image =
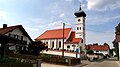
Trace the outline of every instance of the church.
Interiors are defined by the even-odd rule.
[[[40,41],[41,41],[46,44],[47,44],[48,48],[48,49],[53,50],[62,50],[64,48],[65,51],[69,51],[73,52],[77,51],[75,50],[78,49],[83,52],[85,52],[85,19],[86,15],[85,12],[81,9],[81,5],[78,12],[77,10],[75,13],[74,12],[76,23],[75,21],[76,29],[77,30],[73,31],[72,28],[66,28],[58,29],[48,30],[46,31],[35,39],[35,40]]]

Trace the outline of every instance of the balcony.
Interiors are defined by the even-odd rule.
[[[9,34],[9,38],[10,37],[14,38],[20,41],[17,41],[18,44],[22,44],[27,45],[27,41],[23,40],[23,36],[21,36],[14,34]]]
[[[23,36],[21,36],[14,34],[9,34],[9,38],[10,37],[20,40],[23,40]]]

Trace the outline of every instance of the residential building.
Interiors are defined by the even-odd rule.
[[[86,45],[86,50],[92,50],[94,52],[92,53],[97,53],[105,55],[109,55],[109,49],[110,51],[109,45]]]
[[[22,25],[11,26],[7,27],[7,24],[3,24],[3,28],[0,28],[0,35],[2,36],[0,43],[4,43],[5,42],[1,42],[2,40],[2,39],[6,40],[10,40],[8,41],[7,42],[5,41],[7,45],[9,46],[9,50],[13,50],[13,51],[17,49],[22,50],[27,50],[28,45],[31,41],[32,43],[32,40],[28,34],[25,30]],[[4,36],[4,39],[3,37]],[[12,39],[10,39],[10,38],[11,38]]]
[[[73,31],[72,28],[68,28],[58,29],[48,30],[46,31],[35,39],[36,40],[41,41],[47,44],[48,44],[48,48],[51,49],[58,50],[62,50],[63,48],[63,40],[64,42],[64,50],[72,51],[76,51],[76,49],[78,49],[85,52],[85,19],[86,15],[85,12],[81,9],[81,5],[79,11],[78,11],[73,14],[77,17],[75,17],[76,23],[75,22],[76,26],[76,31]],[[64,38],[63,35],[63,31],[64,33]]]

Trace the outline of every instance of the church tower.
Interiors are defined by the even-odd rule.
[[[81,3],[80,6],[79,11],[77,11],[74,13],[76,21],[76,30],[75,34],[76,32],[75,37],[78,38],[82,38],[83,39],[81,43],[83,44],[79,46],[81,46],[84,51],[85,47],[85,20],[86,14],[85,13],[81,8]]]

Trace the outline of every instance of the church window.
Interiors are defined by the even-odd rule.
[[[67,44],[67,48],[70,48],[69,44],[68,46]]]
[[[80,29],[81,31],[81,26]]]
[[[77,30],[79,30],[79,27],[77,27]]]
[[[61,41],[59,41],[59,48],[61,48]]]
[[[54,48],[54,40],[52,43],[52,48]]]
[[[81,43],[83,43],[83,39],[81,39]]]
[[[48,44],[48,42],[45,43]]]
[[[77,47],[74,45],[72,45],[72,47]]]

